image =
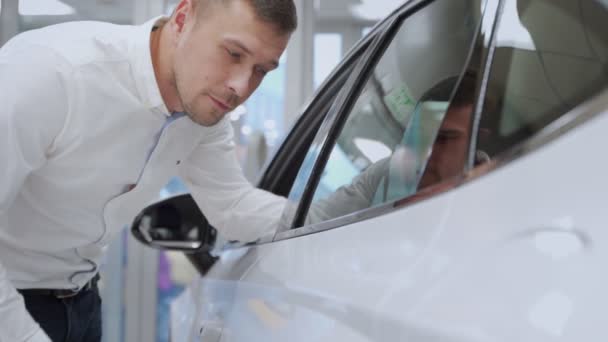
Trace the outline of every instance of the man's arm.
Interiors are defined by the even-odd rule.
[[[180,176],[190,190],[193,197],[210,224],[217,228],[222,237],[228,240],[235,240],[243,242],[251,242],[275,232],[287,199],[256,188],[247,181],[237,160],[232,137],[232,128],[228,119],[223,119],[216,128],[214,136],[204,140],[192,154],[187,162],[182,165]]]
[[[66,80],[62,71],[67,65],[64,61],[44,48],[31,46],[14,39],[5,45],[0,51],[0,213],[7,213],[29,174],[44,165],[50,152],[55,139],[63,127],[68,110],[68,105]],[[13,286],[0,259],[0,326],[0,341],[50,341],[26,310],[22,297]],[[0,222],[0,236],[5,228]]]
[[[361,210],[368,208],[373,205],[374,197],[379,190],[379,186],[385,182],[388,171],[389,158],[385,158],[371,165],[353,179],[351,183],[341,187],[324,199],[317,200],[312,203],[306,217],[305,224],[312,224],[321,222],[349,214]]]

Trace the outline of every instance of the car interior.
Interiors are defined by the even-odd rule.
[[[487,140],[483,143],[483,149],[493,157],[533,135],[584,101],[597,94],[608,82],[608,33],[601,27],[608,19],[608,12],[606,7],[595,1],[549,0],[542,1],[520,0],[516,2],[506,1],[503,18],[497,37],[497,46],[491,71],[490,88],[501,103],[497,113],[482,116],[483,126],[492,127],[493,139]],[[524,32],[514,36],[505,32]]]
[[[323,215],[309,215],[307,223],[315,223],[408,196],[416,192],[417,186],[448,105],[450,96],[457,86],[457,82],[451,82],[442,99],[423,98],[430,89],[447,79],[457,80],[467,65],[479,26],[485,1],[436,1],[400,23],[398,30],[371,73],[363,89],[350,110],[329,157],[314,193],[314,211]],[[387,180],[372,174],[371,183],[360,180],[370,166],[388,160],[388,169],[395,172],[377,171],[389,175],[400,175]],[[370,191],[348,190],[356,183],[375,190],[384,187],[389,194],[374,194]],[[335,203],[356,202],[361,204],[341,206]],[[363,192],[366,202],[354,199]],[[428,28],[427,22],[441,23]],[[400,154],[400,149],[407,152]],[[297,226],[303,222],[295,222]]]
[[[326,165],[314,195],[314,201],[325,200],[374,163],[391,156],[391,168],[395,169],[393,160],[400,147],[405,147],[410,154],[407,162],[401,162],[401,170],[392,174],[410,174],[399,183],[399,177],[390,177],[391,186],[384,185],[389,193],[379,200],[375,197],[372,204],[380,204],[414,194],[419,188],[419,183],[432,153],[433,146],[450,100],[446,97],[441,101],[423,101],[423,94],[441,80],[461,74],[465,65],[475,65],[472,59],[467,61],[474,31],[477,27],[485,1],[458,2],[437,1],[407,19],[377,65],[352,109]],[[496,48],[491,67],[479,135],[476,140],[480,160],[487,161],[517,144],[526,140],[582,102],[594,95],[608,83],[608,34],[601,30],[601,23],[606,21],[606,8],[598,2],[561,0],[557,1],[540,1],[521,0],[506,3],[496,38]],[[526,32],[515,39],[504,32]],[[423,25],[429,22],[437,23],[430,28]],[[343,211],[336,211],[336,215],[344,215]],[[405,164],[410,170],[402,170]]]

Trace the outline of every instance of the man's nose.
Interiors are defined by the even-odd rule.
[[[240,98],[246,95],[249,89],[249,85],[251,76],[251,71],[245,70],[244,68],[240,68],[232,73],[227,81],[227,85],[230,90]]]

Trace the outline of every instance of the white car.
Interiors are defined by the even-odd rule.
[[[152,247],[195,252],[187,255],[202,274],[173,305],[172,341],[418,341],[608,341],[608,181],[608,160],[602,149],[608,146],[608,0],[414,0],[406,2],[356,45],[316,93],[263,173],[258,187],[289,198],[294,207],[283,214],[283,227],[255,243],[214,246],[216,230],[209,226],[189,195],[174,197],[145,208],[131,227],[135,236]],[[215,257],[207,252],[215,247]]]

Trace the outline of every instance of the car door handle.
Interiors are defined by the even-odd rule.
[[[209,322],[202,325],[199,331],[199,340],[202,342],[219,342],[222,336],[223,329],[221,325],[217,323],[213,323]]]

